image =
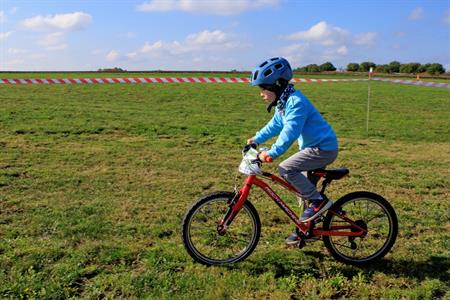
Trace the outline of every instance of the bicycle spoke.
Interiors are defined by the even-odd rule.
[[[345,248],[351,249],[351,246],[348,246],[340,243],[334,242],[334,245],[341,246]]]
[[[186,241],[189,247],[190,253],[193,257],[203,263],[210,264],[220,264],[225,262],[238,260],[255,248],[257,240],[254,235],[260,236],[257,228],[259,220],[255,219],[255,212],[250,209],[247,204],[243,206],[239,213],[228,227],[224,235],[220,235],[216,228],[229,208],[228,198],[220,198],[207,200],[201,205],[193,210],[188,225],[188,239]]]
[[[342,200],[341,206],[335,210],[345,212],[345,216],[360,227],[367,228],[367,234],[360,237],[347,237],[348,241],[338,238],[332,236],[328,237],[324,237],[325,244],[332,254],[340,260],[357,264],[363,264],[371,260],[379,258],[389,250],[395,240],[396,228],[394,231],[390,228],[397,225],[392,223],[392,208],[389,210],[385,207],[390,205],[381,197],[370,193],[362,192],[350,194],[347,200]],[[343,223],[349,223],[339,218],[339,215],[329,215],[324,223],[324,229],[329,230],[336,226],[342,226]],[[352,231],[355,232],[356,228],[352,227]],[[393,216],[395,219],[395,211]]]

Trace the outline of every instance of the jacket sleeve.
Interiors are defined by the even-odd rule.
[[[277,110],[274,114],[274,115],[270,121],[259,131],[258,131],[254,137],[255,142],[259,144],[261,144],[276,135],[279,134],[283,127],[283,125],[280,114]]]
[[[295,140],[297,140],[301,134],[308,114],[308,110],[307,103],[296,97],[291,100],[287,104],[285,111],[285,116],[284,125],[281,132],[278,137],[277,141],[273,144],[271,148],[267,153],[274,159],[286,152]]]

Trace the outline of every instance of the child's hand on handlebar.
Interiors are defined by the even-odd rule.
[[[273,158],[265,151],[261,151],[263,152],[259,153],[258,158],[263,162],[273,162]]]

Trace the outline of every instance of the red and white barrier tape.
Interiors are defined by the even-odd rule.
[[[151,78],[84,78],[62,79],[0,79],[0,84],[112,84],[117,83],[128,84],[151,83],[250,83],[250,78],[237,78],[215,77],[163,77]],[[318,82],[316,83],[327,82],[354,81],[368,80],[366,79],[319,79],[297,78],[293,78],[293,82],[305,83]]]
[[[373,80],[402,84],[411,85],[423,86],[436,87],[443,87],[450,88],[450,83],[446,83],[426,82],[422,81],[404,80],[400,80],[384,78],[373,78]]]
[[[0,79],[0,84],[16,84],[20,85],[39,84],[113,84],[117,83],[126,84],[161,83],[250,83],[250,78],[243,78],[209,77],[150,77],[140,78],[134,77],[132,78],[81,78],[59,79]],[[450,88],[450,84],[446,83],[441,83],[405,80],[399,80],[383,78],[373,78],[372,80],[395,83],[413,85],[435,87],[445,87]],[[334,82],[344,82],[367,81],[368,79],[361,78],[357,79],[330,79],[298,78],[294,78],[290,81],[297,83],[311,83]]]

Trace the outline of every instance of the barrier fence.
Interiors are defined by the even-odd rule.
[[[138,77],[128,77],[126,78],[74,78],[52,79],[0,79],[0,84],[15,85],[48,84],[135,84],[158,83],[250,83],[250,78],[224,77]],[[435,87],[443,87],[450,88],[450,83],[442,83],[406,80],[400,80],[384,78],[372,78],[371,80],[411,85]],[[368,81],[368,78],[348,79],[326,79],[304,78],[294,78],[290,81],[297,83],[322,83],[345,82]]]

